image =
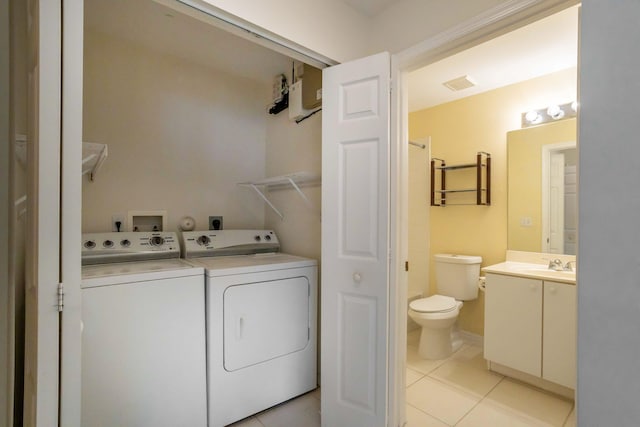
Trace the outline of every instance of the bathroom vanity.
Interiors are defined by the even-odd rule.
[[[576,380],[576,278],[574,269],[576,256],[508,251],[506,262],[482,268],[486,276],[484,356],[489,363],[489,369],[572,398]],[[564,268],[558,272],[549,268],[550,260],[560,259]]]

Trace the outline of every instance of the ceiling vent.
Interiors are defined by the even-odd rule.
[[[443,85],[453,91],[458,91],[472,87],[477,85],[476,83],[470,76],[466,75],[451,80],[443,83]]]

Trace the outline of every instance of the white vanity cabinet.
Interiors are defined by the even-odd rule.
[[[542,345],[543,285],[541,280],[493,274],[486,274],[484,354],[486,359],[538,377],[541,376]]]
[[[576,285],[549,281],[544,281],[543,313],[542,374],[543,379],[574,389],[576,384],[576,370],[577,312]]]
[[[484,355],[486,360],[575,390],[576,364],[576,285],[545,280],[497,274],[486,274]]]

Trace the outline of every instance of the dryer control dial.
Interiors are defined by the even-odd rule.
[[[159,246],[163,245],[165,241],[163,237],[159,236],[152,236],[150,240],[150,244],[153,246]]]
[[[254,238],[254,239],[256,242],[260,242],[262,239],[260,235],[256,235]]]
[[[200,235],[196,240],[199,245],[204,246],[208,245],[209,244],[211,240],[208,236],[204,235]]]

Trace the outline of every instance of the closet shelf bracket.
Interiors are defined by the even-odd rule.
[[[82,175],[89,174],[90,180],[94,182],[95,176],[102,165],[108,154],[107,144],[84,142],[82,144]]]
[[[238,185],[252,188],[275,213],[283,220],[284,216],[273,204],[268,198],[265,193],[267,191],[287,188],[290,186],[295,190],[309,207],[312,207],[312,203],[301,189],[301,185],[312,185],[320,183],[320,175],[309,172],[297,172],[295,173],[262,179],[263,180],[250,181],[238,183]]]

